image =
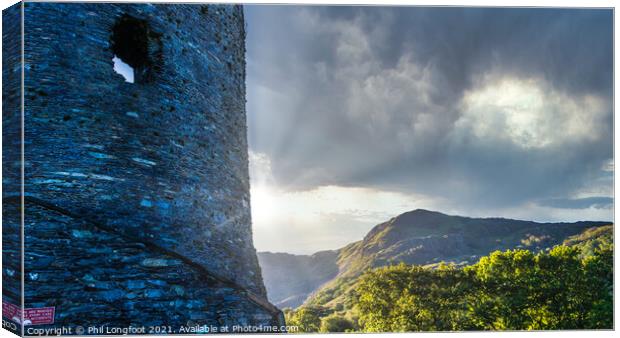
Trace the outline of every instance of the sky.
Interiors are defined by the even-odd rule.
[[[254,245],[258,251],[286,252],[304,254],[339,248],[361,238],[375,225],[407,211],[420,208],[473,217],[504,217],[540,221],[613,220],[613,88],[612,11],[599,9],[507,9],[397,7],[245,6],[247,33],[247,108]]]

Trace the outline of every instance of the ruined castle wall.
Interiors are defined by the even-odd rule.
[[[3,154],[2,161],[3,193],[3,200],[9,198],[17,198],[14,213],[3,209],[2,224],[2,272],[3,300],[15,304],[21,304],[22,300],[22,271],[21,266],[22,256],[21,245],[22,241],[21,230],[21,202],[19,198],[21,193],[22,151],[21,133],[22,129],[21,106],[21,77],[22,73],[21,50],[21,4],[16,4],[3,11],[2,78],[3,84],[2,122],[3,126],[2,139]],[[20,328],[16,325],[4,325],[5,328],[15,333],[20,333]]]
[[[245,34],[242,7],[221,5],[65,3],[25,3],[25,188],[27,201],[25,231],[26,307],[57,306],[57,320],[67,323],[85,322],[94,318],[110,318],[111,323],[132,323],[167,318],[174,323],[191,320],[250,323],[277,323],[280,312],[264,301],[266,294],[252,241],[250,213],[245,106]],[[144,54],[135,58],[136,83],[129,83],[113,70],[113,59],[119,39],[129,39],[133,45],[144,46]],[[126,37],[116,31],[120,21],[133,23],[143,35]]]
[[[42,201],[26,201],[29,216],[25,225],[29,230],[26,236],[30,243],[25,254],[25,308],[38,308],[54,306],[56,310],[55,324],[35,328],[56,327],[84,327],[106,325],[112,327],[153,327],[170,326],[174,333],[191,333],[179,331],[182,326],[203,325],[232,328],[237,325],[272,325],[278,323],[278,313],[251,299],[248,293],[232,284],[216,279],[190,259],[152,246],[139,240],[126,239],[112,231],[108,231],[76,215],[69,215]],[[51,251],[51,247],[54,255],[40,255]],[[9,212],[18,211],[8,206]]]

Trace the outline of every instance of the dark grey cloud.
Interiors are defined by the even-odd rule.
[[[539,205],[547,206],[555,208],[576,209],[596,208],[597,209],[608,209],[613,207],[613,198],[607,197],[586,197],[588,198],[568,199],[551,199],[542,201]]]
[[[527,202],[570,197],[594,185],[612,187],[609,172],[602,170],[612,157],[612,14],[612,10],[574,9],[484,9],[474,8],[246,6],[248,25],[248,109],[250,149],[269,156],[274,177],[280,186],[293,190],[307,189],[322,185],[362,186],[432,195],[479,207],[509,206]]]

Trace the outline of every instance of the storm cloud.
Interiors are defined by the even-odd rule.
[[[543,207],[582,208],[586,202],[607,203],[612,194],[613,121],[612,90],[613,61],[612,40],[613,12],[601,9],[507,9],[391,7],[246,6],[248,116],[250,152],[269,158],[271,175],[278,186],[288,191],[307,191],[323,186],[360,187],[409,194],[420,194],[479,211],[533,204]],[[580,198],[596,198],[576,203],[568,202]]]
[[[546,206],[557,208],[578,209],[583,209],[592,207],[601,209],[604,208],[611,208],[613,205],[613,199],[608,197],[587,197],[589,198],[571,199],[554,199],[542,201],[540,204]]]

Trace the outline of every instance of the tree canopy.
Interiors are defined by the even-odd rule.
[[[340,332],[355,331],[378,332],[434,331],[489,330],[601,329],[613,329],[613,242],[601,242],[596,247],[588,246],[587,250],[579,246],[560,245],[549,250],[536,253],[520,249],[494,252],[482,258],[475,264],[463,267],[441,264],[433,268],[402,264],[369,270],[356,280],[347,295],[349,305],[345,309],[334,307],[308,306],[286,312],[288,325],[298,325],[301,332]]]

